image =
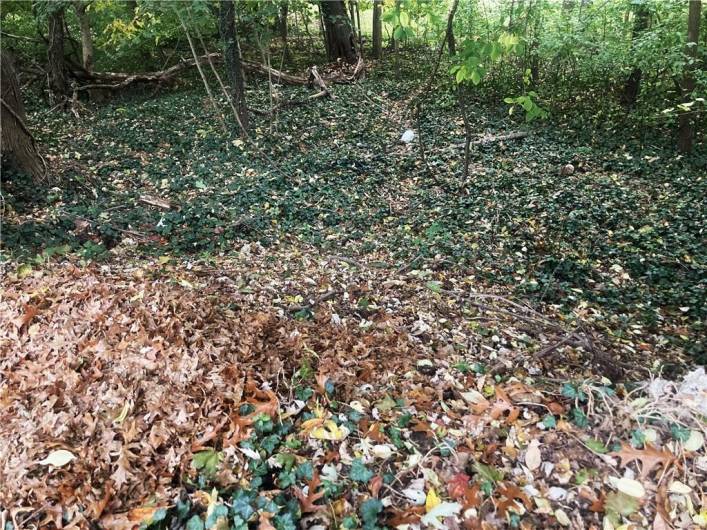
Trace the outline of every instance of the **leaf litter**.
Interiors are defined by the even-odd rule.
[[[264,248],[249,243],[237,260],[177,263],[160,259],[131,266],[61,264],[54,268],[10,275],[0,307],[2,317],[0,377],[0,477],[4,524],[68,527],[136,528],[140,526],[181,528],[398,528],[701,527],[707,523],[707,507],[703,493],[707,461],[704,444],[705,424],[700,414],[671,416],[681,405],[677,392],[650,393],[651,381],[635,388],[601,378],[602,366],[576,322],[545,307],[541,314],[500,293],[471,293],[464,279],[413,267],[391,281],[389,272],[365,262],[355,264],[299,247]],[[576,360],[566,370],[539,353],[550,348]],[[612,358],[611,341],[602,355]]]

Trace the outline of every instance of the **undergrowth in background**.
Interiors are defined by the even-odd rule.
[[[605,315],[607,326],[619,335],[641,326],[659,330],[666,322],[676,326],[666,340],[677,341],[703,361],[705,298],[707,159],[701,152],[687,159],[674,154],[671,138],[660,128],[637,136],[630,123],[621,130],[610,120],[594,123],[591,116],[570,113],[554,114],[552,122],[532,126],[526,139],[474,146],[469,180],[461,180],[463,131],[451,88],[425,99],[419,125],[404,104],[425,70],[407,59],[399,79],[373,70],[364,84],[335,86],[337,99],[282,111],[271,121],[260,117],[253,131],[254,144],[225,134],[198,85],[151,95],[126,96],[104,105],[89,105],[80,121],[39,110],[31,117],[51,162],[64,173],[61,188],[37,189],[18,175],[5,173],[4,191],[7,207],[3,228],[4,259],[21,264],[42,264],[56,255],[71,254],[98,261],[117,245],[129,246],[136,257],[168,254],[198,256],[229,254],[249,240],[271,245],[283,241],[299,241],[351,256],[384,255],[401,264],[415,258],[436,260],[438,267],[463,270],[487,285],[511,286],[518,295],[568,308],[586,306]],[[481,101],[471,112],[477,134],[511,132],[527,126],[508,117],[504,108],[490,109]],[[267,107],[267,85],[253,79],[248,97],[253,107]],[[426,164],[421,158],[418,140],[407,146],[398,140],[406,128],[420,125]],[[169,200],[174,207],[167,211],[138,202],[145,195]],[[306,88],[278,87],[282,98],[306,96]],[[577,169],[572,175],[560,175],[559,167],[570,162]]]

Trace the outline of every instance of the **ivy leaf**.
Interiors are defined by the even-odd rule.
[[[361,518],[365,526],[370,527],[374,526],[377,520],[378,516],[383,510],[383,504],[379,499],[373,498],[365,501],[361,504],[360,511]]]
[[[547,414],[544,418],[542,423],[548,429],[556,427],[557,423],[555,416],[551,414]]]
[[[611,492],[606,497],[605,506],[605,510],[608,516],[612,517],[617,523],[620,516],[629,516],[638,510],[640,501],[636,498],[621,492]]]
[[[247,491],[242,489],[238,489],[233,494],[231,500],[231,509],[234,514],[239,516],[247,522],[255,511],[251,504],[253,501],[253,495]]]
[[[276,530],[298,530],[294,520],[292,513],[286,512],[275,516],[273,520],[275,524]]]
[[[436,293],[440,293],[442,289],[442,284],[438,281],[429,281],[426,283],[426,287],[430,290]]]
[[[585,413],[579,408],[576,407],[572,409],[572,420],[574,424],[581,428],[586,428],[588,425],[588,419]]]
[[[295,484],[296,480],[295,472],[290,471],[286,471],[284,470],[278,474],[278,485],[283,489],[287,488]]]
[[[672,424],[670,428],[671,434],[674,439],[681,442],[685,442],[689,439],[690,435],[690,429],[684,428],[676,424]]]
[[[205,529],[209,529],[218,525],[220,529],[219,519],[224,518],[222,519],[226,520],[228,516],[228,507],[222,504],[218,504],[213,507],[206,520],[205,525]]]
[[[204,523],[199,515],[194,515],[186,522],[186,530],[204,530]]]
[[[297,466],[296,471],[296,476],[301,479],[312,480],[313,476],[313,467],[311,462],[307,461]]]
[[[352,463],[349,476],[351,480],[358,482],[364,483],[368,483],[372,477],[373,477],[374,473],[366,467],[363,463],[361,459],[355,459]]]
[[[561,388],[561,394],[566,397],[574,400],[578,398],[579,394],[575,386],[569,383],[564,383]]]

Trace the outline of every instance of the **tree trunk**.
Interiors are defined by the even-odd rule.
[[[351,22],[351,25],[354,36],[357,34],[356,22],[355,15],[354,0],[348,0],[349,18]]]
[[[282,40],[284,59],[285,62],[289,62],[290,58],[290,54],[288,44],[288,22],[289,6],[286,1],[281,7],[280,11],[279,20],[279,25],[280,35]]]
[[[82,47],[82,62],[83,66],[88,72],[92,72],[93,68],[93,47],[90,23],[90,20],[87,11],[87,4],[80,0],[74,3],[75,10],[79,21]]]
[[[358,46],[359,54],[362,58],[364,52],[363,39],[362,29],[360,15],[360,8],[358,0],[356,0],[355,5],[356,22],[358,30]]]
[[[321,0],[320,5],[323,13],[325,33],[325,39],[328,56],[330,60],[343,59],[349,63],[355,63],[358,59],[355,44],[355,40],[351,24],[343,0]]]
[[[134,17],[138,8],[138,5],[137,0],[126,0],[125,4],[127,9],[130,14]]]
[[[46,177],[46,167],[42,158],[38,152],[34,139],[26,124],[26,116],[12,57],[8,51],[0,49],[0,103],[1,107],[0,118],[0,150],[3,155],[9,155],[19,169],[31,175],[36,181],[40,181]]]
[[[642,76],[642,70],[638,67],[634,67],[626,82],[624,88],[623,99],[626,106],[631,107],[635,104],[639,96]],[[634,41],[650,26],[650,12],[645,4],[641,3],[636,5],[635,18],[632,33],[632,38],[631,47],[633,48]]]
[[[452,56],[456,54],[456,43],[453,29],[454,21],[454,17],[459,4],[459,0],[454,0],[453,4],[448,17],[447,22],[446,38],[448,46],[449,54]]]
[[[49,31],[48,64],[50,99],[53,104],[59,103],[63,103],[66,99],[68,92],[68,87],[65,74],[64,53],[64,23],[63,8],[59,8],[49,15]]]
[[[238,40],[235,19],[235,7],[234,0],[220,0],[219,29],[223,45],[224,60],[229,80],[233,103],[237,110],[238,117],[243,134],[248,130],[248,114],[245,95],[245,87],[242,60]]]
[[[392,52],[397,52],[398,50],[398,45],[397,41],[395,37],[395,32],[394,30],[391,34],[390,43],[390,48],[394,51]],[[401,9],[401,0],[396,0],[395,5],[395,12],[399,14]]]
[[[699,33],[701,9],[701,0],[689,0],[688,27],[686,53],[689,62],[685,65],[685,70],[683,84],[683,94],[685,101],[689,101],[695,88],[695,80],[693,75],[693,71],[698,54]],[[679,118],[678,145],[679,151],[686,154],[692,152],[693,138],[694,137],[692,114],[688,111],[683,111]]]
[[[373,57],[380,60],[382,56],[382,0],[374,0],[373,7],[372,39],[373,43]]]

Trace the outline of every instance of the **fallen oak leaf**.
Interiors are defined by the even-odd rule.
[[[249,417],[255,417],[261,414],[266,414],[272,418],[276,417],[279,410],[279,401],[275,393],[270,390],[262,390],[257,387],[255,382],[251,380],[246,385],[246,391],[253,395],[245,400],[254,406],[254,410],[249,414]]]
[[[315,378],[317,385],[319,391],[322,396],[327,396],[327,382],[331,379],[329,379],[328,375],[322,373],[318,373]]]
[[[612,456],[618,456],[621,461],[621,466],[625,467],[629,463],[638,460],[642,463],[640,477],[645,479],[651,471],[658,466],[662,466],[665,470],[676,461],[676,456],[666,449],[659,450],[653,445],[646,443],[644,450],[637,449],[630,445],[624,442],[620,451],[611,453]]]
[[[111,499],[114,493],[111,481],[107,481],[104,492],[103,496],[96,502],[90,507],[90,511],[93,518],[95,520],[99,519],[102,515]]]
[[[525,461],[526,465],[531,471],[539,468],[542,463],[542,458],[540,450],[540,445],[537,439],[532,439],[526,451],[525,457]]]
[[[517,501],[519,499],[528,510],[532,508],[532,503],[526,494],[516,485],[512,483],[501,483],[497,489],[501,496],[500,500],[496,504],[500,517],[505,517],[508,510],[519,512],[520,508]]]
[[[425,505],[426,512],[429,512],[442,503],[434,488],[432,486],[428,491],[426,496]]]
[[[26,328],[38,313],[40,309],[36,306],[28,304],[25,304],[24,309],[24,314],[20,317],[16,318],[13,322],[19,330]]]
[[[365,437],[371,438],[373,440],[379,443],[384,443],[388,442],[388,438],[381,431],[381,426],[380,422],[375,422],[368,430],[362,429],[366,433]]]
[[[409,525],[418,524],[421,518],[424,514],[424,506],[415,506],[402,510],[391,508],[392,514],[386,521],[387,527],[395,528],[402,525]]]
[[[410,425],[410,429],[414,432],[420,432],[425,434],[429,437],[434,437],[434,430],[431,428],[429,423],[422,421],[418,419],[414,419]]]
[[[500,419],[507,411],[508,414],[505,420],[507,424],[515,422],[519,416],[520,410],[512,404],[506,393],[502,389],[497,387],[496,392],[497,399],[494,403],[489,414],[492,419],[496,420]]]
[[[332,420],[327,420],[322,426],[313,428],[309,433],[309,437],[320,440],[340,441],[346,438],[350,432],[346,426],[339,426]]]
[[[325,506],[313,504],[318,500],[323,497],[325,493],[325,491],[317,492],[316,491],[320,484],[320,479],[318,470],[315,470],[310,481],[308,483],[308,491],[306,496],[302,490],[296,487],[294,489],[294,493],[300,503],[302,513],[313,513],[326,507]]]
[[[480,494],[480,484],[476,481],[471,487],[467,488],[464,494],[464,499],[463,508],[466,512],[469,508],[474,508],[480,506],[482,500]]]
[[[454,474],[451,479],[447,483],[447,491],[449,495],[452,499],[457,500],[463,498],[469,486],[470,477],[466,474],[462,472]]]

